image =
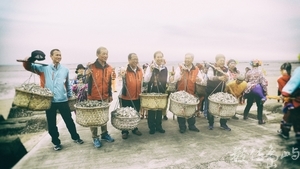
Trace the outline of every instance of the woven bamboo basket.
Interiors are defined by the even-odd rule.
[[[197,103],[193,104],[181,103],[176,101],[171,98],[173,97],[170,97],[170,101],[169,110],[174,114],[179,117],[189,118],[193,116],[195,113],[195,112],[198,102],[199,104],[199,100],[198,99]]]
[[[71,111],[75,111],[75,105],[77,101],[77,98],[75,97],[73,97],[68,100],[68,104],[70,108]]]
[[[199,84],[196,83],[196,93],[198,97],[203,97],[204,96],[205,98],[206,94],[206,86]]]
[[[39,95],[41,94],[32,93],[31,99],[29,103],[28,108],[30,110],[37,111],[41,111],[49,109],[51,106],[51,104],[53,96]]]
[[[28,91],[22,90],[15,88],[15,94],[13,102],[14,106],[15,105],[18,107],[23,108],[27,108],[29,104],[31,97],[32,93]]]
[[[109,103],[107,106],[99,107],[79,107],[75,105],[74,104],[76,111],[76,122],[80,125],[84,127],[96,127],[106,125],[109,119]]]
[[[116,129],[123,130],[132,130],[137,127],[140,121],[140,117],[138,112],[135,113],[139,116],[135,117],[124,117],[116,116],[117,110],[119,109],[117,109],[111,112],[111,123]]]
[[[141,95],[140,93],[141,107],[148,110],[161,110],[166,108],[167,107],[167,103],[168,99],[167,100],[168,94],[163,94],[163,93],[152,95],[154,94],[146,93],[142,93]]]
[[[208,97],[209,103],[209,112],[213,115],[219,117],[223,119],[229,119],[235,115],[236,109],[238,105],[238,102],[234,103],[226,103],[213,101],[210,97]]]
[[[53,96],[44,95],[36,94],[38,93],[33,93],[29,91],[21,90],[16,88],[15,91],[15,95],[13,103],[15,105],[18,107],[25,108],[29,110],[36,111],[43,111],[49,109],[51,106],[51,104]]]

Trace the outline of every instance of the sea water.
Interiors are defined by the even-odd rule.
[[[14,98],[14,88],[26,83],[30,82],[39,84],[39,76],[28,71],[23,68],[22,63],[15,65],[0,65],[0,99]],[[269,76],[274,77],[280,76],[280,66],[286,61],[263,61],[262,67],[258,67],[264,72],[267,77]],[[69,70],[69,76],[71,80],[76,76],[75,71],[78,64],[64,64]],[[251,68],[249,62],[239,62],[237,65],[237,69],[244,74],[246,66]],[[109,64],[113,67],[115,67],[117,72],[121,67],[126,67],[128,63],[124,62],[112,62],[107,64]],[[172,69],[172,65],[176,69],[180,62],[176,61],[167,61],[166,65],[169,71]],[[292,63],[292,72],[296,67],[300,66],[300,62],[296,61],[288,61]],[[145,62],[139,64],[143,65]],[[150,61],[147,63],[151,63]],[[193,62],[196,63],[197,61]]]

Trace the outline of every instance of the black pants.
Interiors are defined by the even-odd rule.
[[[291,110],[289,111],[291,111],[290,118],[293,125],[294,131],[297,135],[297,133],[300,134],[300,107],[296,107],[298,108],[295,108]]]
[[[148,118],[147,120],[149,129],[153,131],[155,131],[155,129],[162,129],[162,111],[160,110],[148,110]]]
[[[210,113],[209,108],[209,103],[208,99],[204,100],[206,101],[207,111],[207,117],[209,125],[209,126],[213,126],[214,124],[214,116]],[[221,125],[226,125],[227,121],[227,119],[224,119],[220,118],[220,125],[223,126]]]
[[[264,120],[262,119],[263,109],[263,104],[261,104],[261,97],[252,93],[250,93],[246,95],[247,101],[246,108],[245,106],[244,113],[244,117],[247,117],[252,106],[255,100],[256,103],[257,109],[257,119],[260,120]]]
[[[188,119],[181,117],[177,117],[177,119],[179,126],[180,129],[184,129],[185,131],[186,127],[186,120],[188,124],[189,129],[190,128],[194,128],[195,126],[195,124],[196,120],[194,115],[193,117],[192,117]]]
[[[125,100],[120,98],[121,100],[121,106],[124,107],[130,107],[134,108],[138,113],[140,110],[140,99],[136,100]],[[122,132],[122,134],[127,133],[127,134],[129,133],[128,130],[122,130],[121,134]],[[133,132],[139,129],[137,127],[133,129]]]
[[[75,124],[71,116],[71,112],[69,107],[68,102],[62,102],[60,103],[52,103],[50,109],[46,110],[46,115],[48,126],[48,132],[50,135],[52,139],[52,143],[55,145],[57,145],[61,144],[59,137],[59,134],[58,129],[56,125],[56,119],[57,111],[58,109],[63,119],[70,134],[72,139],[75,140],[79,139],[80,138],[76,130]]]

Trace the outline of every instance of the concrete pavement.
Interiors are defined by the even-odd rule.
[[[280,124],[272,123],[268,123],[264,125],[258,125],[255,119],[242,120],[242,116],[238,116],[239,120],[230,119],[227,124],[233,131],[228,131],[222,130],[219,126],[219,119],[215,117],[215,126],[214,130],[208,130],[208,124],[206,118],[197,118],[196,126],[200,129],[199,133],[187,130],[184,134],[179,133],[177,121],[172,119],[172,113],[168,112],[169,120],[163,122],[163,127],[167,132],[163,134],[159,133],[152,135],[148,134],[147,120],[143,119],[138,126],[143,135],[139,136],[134,135],[130,132],[128,140],[123,140],[120,131],[116,129],[108,121],[108,130],[110,134],[116,141],[112,143],[104,142],[101,148],[97,149],[93,147],[90,129],[77,125],[78,132],[85,143],[80,146],[72,141],[63,121],[59,122],[58,126],[62,143],[63,149],[59,151],[54,151],[50,136],[46,133],[39,142],[13,167],[14,169],[33,168],[63,168],[106,169],[131,168],[135,169],[144,168],[165,168],[170,169],[189,168],[209,168],[213,169],[224,168],[228,168],[232,169],[239,168],[297,168],[300,163],[300,159],[299,155],[300,149],[294,146],[295,141],[293,130],[289,140],[283,140],[275,133]],[[242,112],[243,106],[239,106],[238,113]],[[114,109],[115,101],[111,104],[111,109]],[[257,107],[253,104],[253,108]],[[76,117],[74,116],[74,122]]]

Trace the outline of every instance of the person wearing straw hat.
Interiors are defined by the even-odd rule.
[[[144,83],[148,83],[148,87],[147,92],[150,93],[164,93],[166,92],[166,88],[168,76],[168,71],[167,67],[163,64],[163,60],[164,54],[160,51],[158,51],[154,53],[154,61],[150,64],[146,70],[146,72],[144,78]],[[147,120],[149,129],[150,129],[149,134],[153,134],[157,131],[161,133],[165,133],[165,131],[162,127],[162,110],[148,110],[148,116]]]
[[[140,67],[136,66],[138,65],[138,56],[134,53],[130,53],[128,56],[128,62],[129,62],[126,70],[123,74],[123,84],[121,96],[121,106],[124,107],[133,107],[138,113],[140,110],[140,98],[139,94],[141,94],[142,85],[143,77],[143,71]],[[123,139],[127,139],[129,134],[128,130],[123,130],[122,133],[122,137]],[[132,130],[132,133],[136,135],[141,136],[142,134],[138,129],[137,127]]]
[[[174,82],[172,83],[177,83],[177,91],[185,91],[190,94],[195,96],[196,94],[195,87],[196,89],[196,80],[199,84],[200,83],[202,79],[201,74],[198,68],[199,67],[197,67],[193,65],[194,55],[190,53],[186,53],[184,61],[184,64],[180,65],[179,66],[175,71],[174,80],[171,79],[169,80]],[[195,116],[194,115],[192,116],[187,119],[184,117],[177,117],[180,133],[184,133],[186,130],[186,122],[188,123],[188,127],[190,131],[200,132],[200,130],[195,126],[196,120]]]
[[[88,100],[95,100],[108,102],[112,102],[113,98],[112,96],[111,79],[111,75],[113,70],[111,66],[106,62],[108,58],[108,50],[104,47],[99,47],[96,52],[96,54],[97,58],[95,62],[89,65],[87,70],[86,71],[87,78],[88,84]],[[98,131],[98,127],[90,127],[90,128],[92,135],[94,147],[98,148],[102,146],[102,144],[99,138]],[[106,140],[108,142],[114,142],[114,140],[108,133],[107,128],[107,124],[103,125],[105,126],[101,126],[101,132],[102,130],[101,138],[102,140]]]
[[[61,142],[59,138],[59,134],[58,129],[56,125],[56,121],[57,109],[60,113],[74,142],[80,144],[85,143],[80,138],[79,134],[77,133],[75,124],[71,116],[71,112],[70,108],[68,104],[68,98],[72,98],[72,92],[71,87],[69,83],[69,71],[67,68],[60,64],[62,58],[61,53],[59,49],[54,49],[50,51],[50,56],[52,60],[52,64],[45,66],[35,64],[31,62],[31,59],[25,58],[26,62],[23,63],[24,68],[27,70],[40,75],[41,86],[50,89],[53,94],[53,98],[52,100],[51,107],[46,111],[46,115],[48,127],[48,132],[51,136],[52,142],[54,145],[54,150],[57,151],[62,149]]]
[[[207,111],[207,117],[209,125],[209,130],[213,130],[214,121],[214,117],[209,110],[209,104],[208,97],[213,94],[216,93],[220,92],[224,92],[225,86],[228,80],[228,76],[227,71],[228,73],[228,68],[225,67],[225,56],[222,54],[218,54],[215,58],[216,63],[214,64],[209,64],[210,67],[208,68],[207,77],[208,77],[206,90],[207,94],[205,98],[205,103],[206,101],[205,107],[205,111]],[[227,125],[227,119],[224,119],[220,118],[220,127],[225,130],[230,131],[232,130]]]

